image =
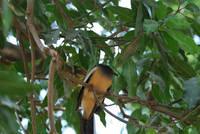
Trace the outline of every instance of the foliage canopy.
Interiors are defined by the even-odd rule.
[[[200,28],[200,0],[131,0],[131,8],[121,7],[118,0],[26,0],[0,0],[0,114],[0,133],[22,133],[22,131],[32,133],[34,129],[39,133],[43,134],[49,132],[49,122],[47,113],[48,100],[48,96],[41,100],[40,91],[53,87],[53,96],[54,112],[63,111],[62,117],[54,114],[55,126],[58,133],[61,133],[61,120],[66,120],[69,126],[73,127],[78,134],[79,132],[79,119],[78,114],[75,110],[77,98],[81,86],[81,82],[87,71],[100,61],[101,62],[110,66],[119,76],[113,79],[112,90],[112,95],[106,96],[121,108],[121,113],[124,119],[128,119],[127,128],[128,134],[139,133],[147,133],[151,134],[160,133],[173,133],[196,134],[200,132],[200,108],[199,104],[200,98],[200,48],[199,44]],[[29,119],[28,127],[24,131],[20,123],[23,118]],[[97,34],[92,28],[99,23],[103,30],[101,34]],[[104,109],[99,113],[102,123],[106,125]],[[13,35],[17,40],[17,45],[13,45],[8,39]],[[54,62],[56,62],[55,73],[51,74]],[[126,110],[131,111],[131,115],[125,115]],[[35,128],[32,128],[33,120],[36,122]],[[35,110],[35,119],[32,115]],[[57,44],[55,48],[51,44]],[[116,114],[113,110],[112,113]]]

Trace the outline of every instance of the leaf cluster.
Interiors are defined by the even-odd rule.
[[[127,133],[149,133],[154,134],[159,132],[174,133],[183,133],[187,134],[200,132],[199,104],[200,100],[200,48],[199,44],[200,30],[200,2],[196,0],[131,0],[130,4],[130,8],[119,6],[118,0],[40,0],[34,0],[34,17],[36,29],[40,38],[47,47],[53,47],[65,61],[66,65],[62,67],[74,76],[82,80],[85,74],[85,71],[90,69],[99,62],[109,65],[119,76],[114,78],[111,91],[116,94],[122,94],[133,98],[138,97],[148,103],[127,102],[121,106],[126,110],[131,111],[131,117],[133,117],[139,122],[139,126],[153,126],[165,128],[164,130],[148,129],[127,125]],[[44,58],[42,52],[36,47],[36,73],[35,77],[36,81],[32,84],[29,83],[29,78],[32,70],[31,63],[31,50],[26,23],[27,20],[26,9],[27,0],[0,0],[0,99],[0,133],[11,133],[15,132],[22,133],[23,130],[19,127],[19,121],[17,122],[13,112],[17,111],[21,119],[30,119],[25,130],[32,134],[30,104],[27,96],[30,92],[34,92],[35,101],[38,102],[36,109],[37,132],[42,134],[47,133],[49,124],[47,114],[47,96],[41,97],[41,91],[47,91],[50,57]],[[59,78],[56,71],[54,82],[54,101],[55,107],[66,107],[65,111],[59,110],[62,114],[55,114],[55,122],[57,131],[61,134],[62,126],[61,122],[66,121],[68,126],[73,127],[76,132],[79,133],[79,119],[78,114],[75,110],[78,94],[80,90],[80,86],[68,79]],[[105,114],[102,110],[99,115],[104,125],[106,126]],[[17,40],[17,44],[10,42],[9,37],[15,37]],[[109,97],[117,106],[120,100],[115,98]],[[23,95],[23,99],[19,105],[15,104]],[[155,103],[159,105],[153,107],[148,105]],[[181,108],[181,110],[171,109],[168,107]],[[100,27],[100,33],[96,28],[96,26]]]

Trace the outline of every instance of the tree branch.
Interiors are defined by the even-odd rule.
[[[67,73],[61,70],[58,70],[58,74],[62,77],[61,78],[67,77],[68,78],[75,83],[80,84],[83,86],[88,87],[89,87],[91,86],[87,83],[85,83],[75,77],[74,77]]]
[[[34,11],[33,13],[34,9],[33,11],[34,0],[27,0],[27,26],[31,34],[39,49],[43,52],[44,56],[45,57],[50,54],[51,56],[56,55],[56,52],[51,50],[50,48],[50,50],[42,45],[42,42],[41,42],[36,29],[34,25]]]
[[[161,104],[154,102],[149,102],[145,100],[140,99],[139,97],[131,98],[127,96],[113,94],[113,93],[110,92],[105,95],[109,96],[119,99],[117,100],[121,100],[122,103],[129,103],[127,102],[137,103],[148,107],[153,110],[163,113],[175,118],[179,119],[181,118],[181,114],[176,113],[163,109],[164,108],[179,110],[184,110],[182,109],[173,107],[162,104]]]
[[[105,108],[105,106],[101,103],[96,95],[96,91],[92,89],[92,90],[94,94],[94,96],[98,105],[101,105],[99,106],[103,109],[109,114],[118,120],[126,124],[132,125],[135,126],[135,124],[129,121],[127,121],[115,115],[111,112]],[[141,128],[152,129],[160,129],[160,128],[152,126],[140,126]]]
[[[123,116],[123,117],[133,121],[135,123],[135,127],[136,126],[139,128],[154,129],[161,130],[162,128],[161,127],[151,126],[140,125],[138,120],[137,119],[130,116],[125,113],[122,107],[122,105],[120,101],[119,101],[118,105]]]
[[[28,66],[28,62],[25,49],[23,43],[21,36],[21,34],[20,34],[18,29],[16,29],[16,35],[19,41],[21,53],[22,53],[22,56],[24,63],[25,75],[26,73],[27,81],[31,80],[30,79],[30,76]]]
[[[65,111],[67,109],[64,107],[58,107],[54,106],[54,111]],[[43,102],[38,101],[34,101],[35,105],[40,106],[44,105],[41,103]],[[28,102],[29,104],[31,103],[29,102]],[[47,111],[47,110],[46,109],[46,111]]]
[[[183,122],[187,120],[187,118],[189,118],[192,114],[196,112],[200,109],[200,105],[193,110],[184,116],[181,120],[181,122]]]
[[[27,26],[32,23],[33,23],[34,19],[33,16],[34,18],[34,0],[27,0]],[[33,94],[32,92],[29,98],[31,103],[31,112],[32,124],[33,134],[37,134],[36,122],[35,115],[35,106],[34,101]],[[35,54],[34,50],[32,37],[29,31],[28,30],[29,40],[31,44],[31,50],[32,68],[31,81],[32,85],[34,81],[35,67]]]
[[[30,33],[31,32],[28,32],[29,38],[29,40],[31,44],[31,56],[32,68],[31,79],[31,83],[34,83],[35,79],[36,66],[35,65],[35,48],[33,39]]]
[[[31,114],[32,124],[33,134],[37,134],[36,122],[35,115],[35,106],[34,102],[33,93],[31,93],[31,95],[29,97],[31,104]]]
[[[54,124],[54,117],[53,112],[54,106],[53,97],[54,79],[55,68],[56,64],[55,57],[52,57],[52,58],[49,69],[49,75],[48,90],[48,115],[50,123],[50,134],[55,134],[57,133],[56,128]]]

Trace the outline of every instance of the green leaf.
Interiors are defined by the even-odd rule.
[[[77,133],[79,133],[80,129],[79,131],[80,127],[80,119],[77,111],[75,111],[77,104],[77,100],[79,92],[79,90],[77,89],[71,94],[70,98],[65,100],[65,104],[64,106],[66,107],[66,111],[63,118],[67,120],[69,126],[73,126]]]
[[[137,55],[138,56],[139,56],[143,55],[145,50],[148,45],[152,43],[152,40],[147,36],[149,35],[144,34],[144,36],[140,37],[140,39],[138,41]]]
[[[166,50],[167,49],[171,52],[172,52],[173,55],[176,55],[177,54],[179,50],[179,46],[177,41],[175,40],[165,32],[164,31],[161,35],[163,40],[165,40],[166,44],[165,48],[166,46]]]
[[[118,6],[119,1],[117,0],[111,0],[114,4],[114,5]]]
[[[191,24],[191,26],[197,35],[200,36],[200,29],[199,31],[200,27],[200,23],[194,19],[187,17],[188,22],[192,23]]]
[[[200,99],[200,79],[196,77],[192,77],[194,78],[190,78],[189,80],[184,81],[183,86],[183,87],[185,90],[183,98],[186,102],[191,110],[193,108],[196,106]]]
[[[158,1],[157,3],[158,5],[155,9],[155,13],[157,18],[160,19],[160,20],[165,18],[168,12],[168,9],[166,5],[164,5],[162,1]]]
[[[72,4],[77,8],[80,13],[84,15],[85,14],[87,14],[87,12],[85,8],[84,7],[84,2],[82,1],[76,0],[72,0]]]
[[[197,46],[192,38],[183,34],[182,32],[175,30],[171,30],[167,29],[165,30],[169,35],[170,36],[174,39],[179,43],[179,47],[180,47],[184,50],[193,54],[195,53],[199,53],[200,49],[200,47]]]
[[[112,82],[112,86],[114,93],[118,94],[120,90],[124,89],[125,87],[126,89],[127,83],[126,85],[126,81],[122,75],[121,75],[117,77],[114,77],[113,81]]]
[[[0,106],[0,114],[1,112],[0,119],[0,131],[1,133],[5,132],[5,134],[7,134],[16,133],[18,128],[17,127],[18,123],[17,125],[16,118],[13,113],[14,113],[13,109],[12,111],[7,108],[3,107]]]
[[[46,33],[44,33],[45,41],[46,45],[50,45],[55,44],[60,37],[60,30],[54,30],[50,31]]]
[[[171,6],[174,5],[178,5],[179,1],[180,0],[163,0],[163,3],[164,1],[167,5]]]
[[[20,110],[20,106],[16,104],[17,103],[13,101],[7,96],[1,96],[0,101],[0,105],[5,106],[11,109],[13,109]]]
[[[158,6],[156,1],[154,0],[144,0],[143,3],[146,4],[151,7],[157,7]]]
[[[70,29],[68,30],[66,30],[62,32],[66,35],[65,38],[67,40],[71,40],[78,36],[79,35],[79,31],[74,30]]]
[[[12,21],[12,17],[13,17],[11,10],[10,11],[8,0],[3,0],[2,4],[3,2],[3,9],[1,15],[2,13],[2,19],[4,32],[7,34],[8,34]]]
[[[23,73],[25,73],[24,68],[24,62],[22,61],[16,61],[18,62],[14,62],[16,63],[14,64],[17,71]]]
[[[106,127],[106,124],[105,113],[102,109],[98,114],[99,114],[101,122],[102,122],[105,127]]]
[[[117,14],[120,20],[123,21],[131,21],[132,19],[133,13],[131,9],[126,8],[118,6],[110,6],[106,8],[111,11],[113,14]]]
[[[139,128],[132,125],[128,125],[126,126],[128,133],[129,134],[136,134],[139,130]]]
[[[131,43],[130,41],[130,44],[123,50],[122,54],[119,55],[119,57],[118,61],[117,66],[119,66],[123,64],[129,59],[130,59],[130,58],[136,51],[138,46],[137,41],[136,43],[134,39]]]
[[[135,30],[130,30],[132,31],[128,31],[123,37],[124,40],[132,40],[133,39]]]
[[[5,37],[2,30],[0,28],[0,49],[2,49],[5,45],[6,42]]]
[[[43,124],[41,119],[40,116],[36,116],[36,121],[37,129],[37,133],[40,134],[46,133],[46,128]],[[44,118],[44,116],[42,116],[44,121],[45,121]],[[42,112],[39,113],[42,114]],[[47,119],[46,117],[45,119]]]
[[[144,24],[144,28],[147,33],[151,33],[157,31],[159,26],[159,23],[158,22],[153,20],[145,19],[144,22],[143,26]]]
[[[123,63],[122,70],[122,74],[124,78],[125,79],[128,86],[127,88],[128,92],[128,96],[132,97],[136,95],[136,89],[137,77],[136,68],[136,64],[131,60],[129,61],[127,61],[124,65]]]
[[[166,88],[166,86],[164,81],[161,77],[157,75],[152,72],[149,72],[150,75],[154,80],[157,85],[159,85],[160,88],[163,92]]]
[[[55,124],[57,132],[61,134],[63,132],[61,131],[62,129],[61,119],[57,119],[56,122],[56,124]]]
[[[171,66],[174,70],[172,70],[176,73],[175,74],[181,77],[186,80],[190,78],[195,76],[196,74],[196,73],[192,67],[191,66],[191,65],[181,59],[177,56],[172,56],[174,57],[168,57],[168,61]]]
[[[154,84],[152,86],[152,93],[157,102],[163,103],[164,97],[164,92],[161,90],[160,90],[158,85]]]
[[[188,23],[186,19],[182,18],[178,18],[177,16],[172,16],[174,17],[169,17],[166,21],[166,26],[171,27],[169,28],[180,29],[186,29],[190,27],[190,23],[189,22]]]
[[[198,6],[193,3],[190,3],[186,6],[184,7],[189,10],[190,10],[190,11],[195,13],[200,12],[200,10]]]
[[[152,129],[148,129],[150,130],[147,130],[147,134],[156,134],[156,130]]]
[[[63,80],[64,93],[67,99],[68,98],[70,97],[72,93],[72,88],[73,90],[70,80],[66,79],[65,81]]]
[[[83,3],[84,7],[90,10],[93,10],[95,7],[95,3],[93,2],[90,1],[92,0],[85,0]]]
[[[141,30],[142,32],[142,28],[143,24],[142,26],[143,14],[143,7],[141,2],[140,1],[138,8],[137,9],[137,13],[135,27],[135,37]]]
[[[14,72],[10,71],[0,71],[0,88],[1,86],[0,92],[1,94],[14,95],[24,95],[29,92],[31,92],[34,88],[34,86],[32,84],[28,83],[25,82],[22,77],[21,77]]]

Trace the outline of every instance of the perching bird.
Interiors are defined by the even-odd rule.
[[[112,82],[112,79],[115,74],[111,68],[109,66],[101,64],[98,64],[89,71],[84,80],[84,82],[88,83],[92,88],[92,90],[87,87],[82,87],[78,97],[78,102],[77,109],[81,111],[82,111],[81,117],[81,121],[80,123],[81,127],[80,128],[81,134],[92,134],[94,133],[93,116],[97,109],[99,107],[95,97],[94,94],[93,90],[97,92],[96,96],[101,103],[102,103],[104,99],[104,94],[102,93],[106,93],[111,86]],[[98,90],[101,93],[99,94],[98,95]]]

